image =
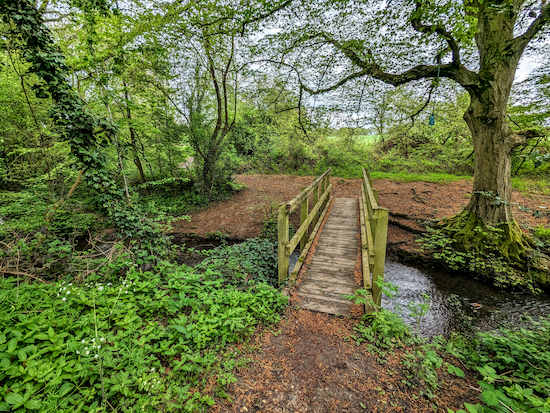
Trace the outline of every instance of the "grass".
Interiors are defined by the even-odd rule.
[[[534,177],[518,177],[512,177],[512,184],[513,188],[520,191],[524,195],[528,195],[534,191],[545,195],[550,194],[550,178],[548,177],[532,178]]]
[[[421,181],[443,184],[448,184],[452,182],[463,180],[472,180],[471,176],[447,174],[448,173],[413,173],[401,172],[397,173],[385,172],[373,172],[370,174],[372,179],[388,179],[394,181],[408,182]]]

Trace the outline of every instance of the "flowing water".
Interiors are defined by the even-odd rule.
[[[429,310],[418,326],[420,336],[426,336],[443,335],[448,336],[452,330],[459,328],[465,316],[472,318],[473,325],[484,331],[494,329],[501,323],[506,322],[516,326],[521,324],[526,315],[534,317],[550,315],[550,295],[544,294],[535,296],[527,294],[517,294],[503,291],[467,276],[418,266],[405,265],[394,261],[387,261],[385,267],[385,282],[390,282],[398,286],[398,292],[394,298],[383,297],[382,306],[400,314],[407,324],[416,329],[417,325],[414,319],[409,315],[411,311],[407,307],[410,303],[415,302],[419,303],[423,301],[422,294],[428,295]],[[453,295],[457,296],[456,302],[460,303],[464,311],[457,310],[457,306],[451,303]]]

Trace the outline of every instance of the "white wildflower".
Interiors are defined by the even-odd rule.
[[[90,353],[90,351],[86,351],[86,355],[89,355]]]
[[[82,344],[85,344],[86,342],[85,338],[84,340],[83,338],[81,341]]]
[[[63,296],[62,301],[66,301],[66,297],[64,297]]]
[[[76,350],[76,354],[80,354],[79,350]]]
[[[100,339],[101,342],[104,342],[105,340],[104,336],[103,338],[102,336]]]
[[[100,356],[98,354],[95,354],[94,358],[96,359]]]

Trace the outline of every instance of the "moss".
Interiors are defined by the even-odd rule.
[[[483,222],[475,213],[465,210],[459,214],[446,220],[440,225],[443,232],[452,237],[456,244],[465,251],[481,254],[489,248],[496,250],[507,262],[514,266],[525,266],[530,260],[534,246],[533,240],[521,230],[518,224],[514,221],[493,226],[485,225]]]
[[[548,285],[550,281],[550,259],[543,254],[536,248],[532,239],[522,231],[516,222],[504,223],[497,226],[485,225],[481,219],[469,211],[464,211],[455,216],[437,223],[420,241],[423,250],[428,252],[431,256],[449,269],[465,271],[480,275],[490,280],[497,286],[519,288],[533,292],[538,292],[537,285]]]

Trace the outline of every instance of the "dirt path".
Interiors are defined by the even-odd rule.
[[[289,310],[285,321],[255,337],[253,345],[261,348],[261,352],[252,354],[252,362],[236,371],[238,381],[230,386],[228,394],[232,401],[217,398],[217,404],[211,408],[210,412],[297,412],[328,413],[399,412],[406,413],[438,411],[446,413],[448,407],[455,411],[463,407],[463,402],[476,403],[476,378],[469,373],[465,379],[447,375],[445,368],[438,369],[439,379],[444,377],[445,381],[435,393],[436,397],[432,399],[418,395],[424,384],[423,379],[406,377],[403,370],[405,352],[401,350],[387,353],[380,363],[377,355],[369,353],[364,344],[357,346],[351,336],[357,333],[353,330],[354,320],[301,310]],[[445,361],[461,367],[459,362],[449,359]]]

